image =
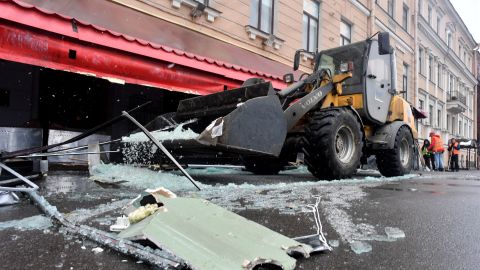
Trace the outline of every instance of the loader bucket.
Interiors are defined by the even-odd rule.
[[[287,123],[281,105],[280,101],[276,95],[268,95],[247,100],[236,109],[227,115],[216,119],[201,133],[197,139],[201,143],[206,145],[226,147],[236,152],[264,154],[278,156],[283,146],[287,132]]]

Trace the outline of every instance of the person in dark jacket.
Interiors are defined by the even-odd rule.
[[[430,141],[427,139],[425,139],[421,149],[421,152],[425,162],[425,165],[431,170],[435,170],[435,166],[433,153],[432,152],[428,150],[428,148],[430,145]]]
[[[454,171],[458,172],[459,171],[458,156],[460,148],[460,144],[457,142],[455,138],[452,138],[448,146],[448,150],[450,157],[450,171]]]

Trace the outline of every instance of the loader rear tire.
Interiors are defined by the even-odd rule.
[[[376,160],[378,169],[382,175],[387,177],[400,176],[407,174],[412,170],[413,164],[413,158],[414,154],[412,134],[407,126],[401,126],[396,135],[393,149],[383,150],[376,154]]]
[[[331,180],[351,177],[356,171],[360,164],[360,159],[362,154],[363,142],[363,136],[361,124],[349,109],[345,108],[335,108],[318,111],[314,113],[309,120],[309,123],[306,125],[303,148],[305,163],[312,174],[321,180]]]

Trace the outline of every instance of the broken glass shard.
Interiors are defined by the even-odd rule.
[[[386,227],[385,230],[386,233],[388,238],[392,239],[405,238],[405,234],[401,229],[392,227]]]
[[[365,242],[361,241],[355,241],[351,243],[350,246],[352,250],[353,251],[357,254],[361,254],[364,253],[369,252],[372,250],[372,246],[369,244]]]

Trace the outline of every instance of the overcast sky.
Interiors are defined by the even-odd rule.
[[[478,44],[480,41],[480,0],[450,0],[453,5],[460,16]]]

